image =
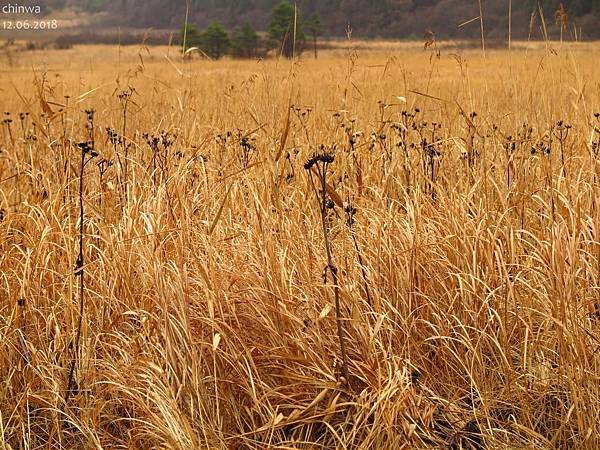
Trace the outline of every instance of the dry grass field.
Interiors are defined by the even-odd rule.
[[[0,449],[430,449],[600,448],[600,437],[600,49],[597,44],[515,44],[515,51],[439,49],[386,43],[367,49],[350,41],[311,59],[310,51],[297,61],[183,61],[174,47],[78,47],[71,50],[0,54]]]

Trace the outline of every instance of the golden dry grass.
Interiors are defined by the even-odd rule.
[[[317,61],[180,61],[175,49],[98,47],[17,54],[0,72],[3,117],[0,159],[0,441],[5,448],[229,448],[233,449],[596,448],[600,445],[600,314],[599,161],[593,150],[600,137],[599,50],[592,44],[573,46],[556,44],[514,52],[442,51],[441,56],[410,48],[329,51]],[[342,378],[331,279],[323,283],[326,256],[319,206],[303,164],[321,145],[336,146],[328,177],[334,201],[351,202],[357,211],[353,228],[366,277],[367,290],[343,209],[337,206],[327,212],[334,261],[338,268],[350,376]],[[84,181],[84,313],[72,394],[65,405],[69,364],[73,361],[80,302],[76,265],[79,241],[79,142],[88,140],[85,109],[94,109],[94,141],[99,155],[86,165]],[[124,100],[118,96],[133,87],[123,134]],[[112,143],[105,128],[112,128],[126,144]],[[416,107],[416,129],[405,126]],[[101,176],[99,162],[113,162]]]

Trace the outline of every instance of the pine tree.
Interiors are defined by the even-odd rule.
[[[307,31],[312,37],[313,41],[314,52],[315,60],[317,57],[317,38],[321,35],[323,31],[323,27],[321,21],[320,15],[316,11],[307,19],[304,25]]]
[[[254,28],[249,24],[247,23],[235,30],[232,41],[233,56],[240,58],[252,58],[256,56],[259,38]]]
[[[218,59],[225,55],[230,45],[229,37],[226,30],[220,22],[214,21],[203,31],[201,39],[201,47],[206,54],[214,59]]]
[[[185,41],[185,46],[184,51],[192,47],[197,47],[201,46],[202,42],[202,33],[192,24],[187,24],[182,27],[180,32],[182,43]]]
[[[294,56],[294,52],[299,53],[304,41],[304,36],[299,11],[286,0],[283,0],[275,6],[272,11],[272,19],[269,28],[269,38],[271,47],[273,47],[284,56],[288,58]]]

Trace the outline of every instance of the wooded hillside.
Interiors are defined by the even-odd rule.
[[[322,19],[324,35],[329,36],[343,36],[349,22],[355,36],[363,37],[400,38],[421,38],[426,30],[431,29],[439,38],[476,38],[480,35],[479,20],[467,22],[478,17],[479,9],[477,0],[297,0],[301,14],[308,15],[318,11]],[[185,0],[48,0],[48,6],[56,8],[73,7],[95,12],[109,12],[107,23],[113,25],[144,27],[180,28],[184,20],[186,5]],[[189,0],[189,20],[202,28],[217,19],[230,29],[248,22],[258,30],[266,30],[270,20],[272,8],[279,0]],[[559,28],[555,22],[555,12],[559,9],[561,2],[557,0],[513,0],[512,5],[512,38],[543,38],[539,10],[542,10],[550,38],[558,38]],[[565,38],[571,39],[576,26],[578,36],[581,30],[583,39],[600,38],[600,0],[565,0],[563,4],[569,20],[565,30]],[[509,0],[481,0],[487,39],[506,40],[508,33]]]

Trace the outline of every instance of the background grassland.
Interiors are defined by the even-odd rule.
[[[355,52],[352,43],[312,61],[181,61],[175,49],[92,47],[14,55],[0,72],[3,120],[0,144],[0,441],[5,448],[363,448],[598,448],[600,441],[599,327],[600,223],[598,196],[600,122],[593,115],[600,110],[600,51],[592,44],[542,46],[515,51],[442,51],[440,56],[420,49],[388,46]],[[349,377],[342,379],[331,280],[322,282],[326,259],[319,205],[303,165],[322,144],[336,156],[327,176],[335,202],[351,202],[357,211],[351,230],[339,205],[327,211],[334,260],[339,271]],[[80,150],[76,145],[89,139],[85,110],[94,109],[94,149],[100,154],[85,166],[84,182],[84,313],[72,394],[65,405],[69,364],[73,361],[80,300],[75,266],[78,254]]]

